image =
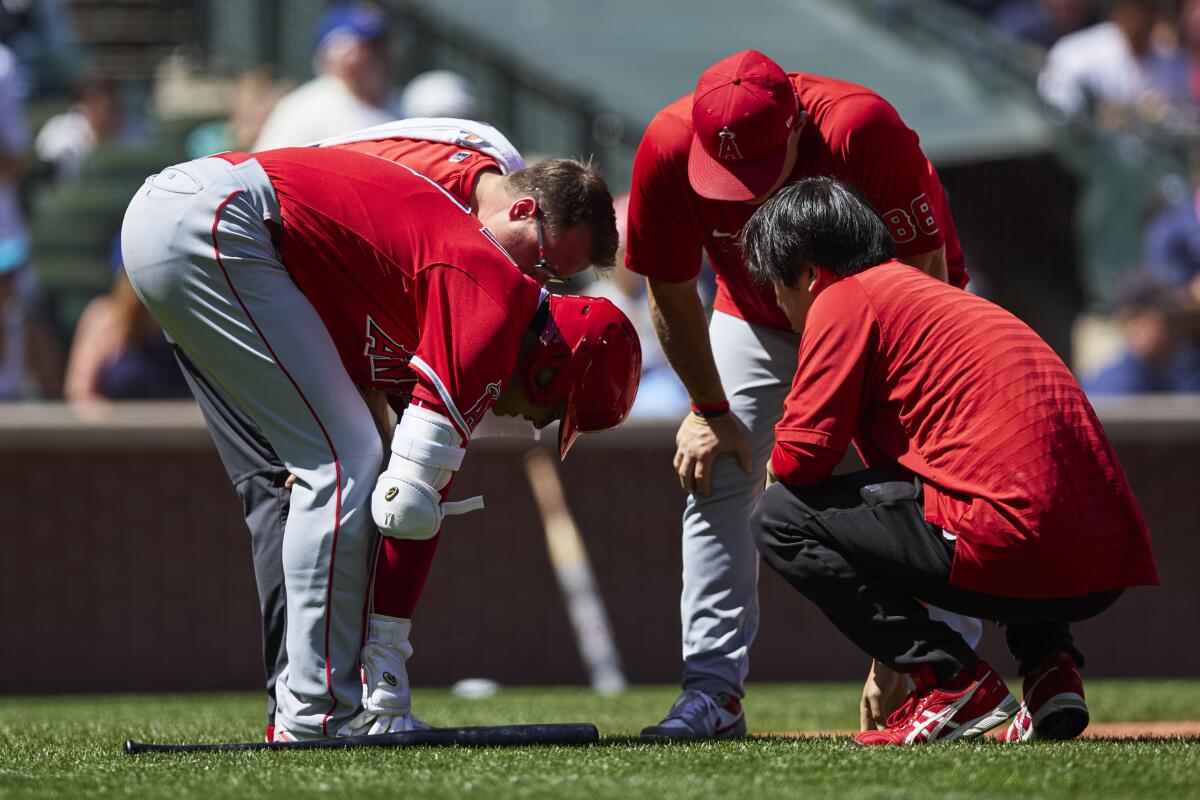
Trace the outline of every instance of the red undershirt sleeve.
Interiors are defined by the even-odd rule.
[[[879,339],[876,319],[865,294],[855,279],[849,278],[838,282],[820,294],[810,310],[801,341],[798,369],[785,404],[784,415],[776,429],[776,442],[771,459],[771,469],[779,481],[797,487],[810,486],[824,481],[844,456],[858,425],[868,394],[868,382]]]

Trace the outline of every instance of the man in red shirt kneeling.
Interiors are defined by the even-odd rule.
[[[844,634],[881,664],[908,675],[915,688],[883,728],[858,734],[859,744],[917,744],[981,735],[1016,714],[1005,739],[1072,739],[1089,723],[1079,670],[1085,661],[1070,636],[1069,624],[1102,613],[1127,587],[1158,584],[1147,526],[1098,419],[1066,366],[1032,330],[1006,311],[899,262],[886,226],[856,190],[829,178],[810,178],[788,187],[754,214],[741,236],[747,264],[757,281],[773,285],[778,303],[801,338],[798,369],[776,435],[770,470],[776,480],[755,509],[751,531],[765,561],[818,606]],[[1000,622],[1025,679],[1023,703],[1018,705],[999,676],[954,630],[928,616],[926,605]],[[869,469],[830,477],[852,441]]]

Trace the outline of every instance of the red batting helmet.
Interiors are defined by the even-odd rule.
[[[606,298],[550,295],[547,319],[536,342],[524,356],[523,369],[525,395],[534,405],[548,407],[565,400],[559,431],[559,457],[564,458],[578,435],[583,432],[605,430],[616,426],[626,418],[634,402],[640,378],[641,352],[639,339],[629,319]],[[553,371],[546,381],[546,370]]]

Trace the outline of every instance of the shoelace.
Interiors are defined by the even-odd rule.
[[[718,707],[714,699],[706,693],[696,690],[689,690],[684,692],[678,701],[673,705],[666,718],[683,720],[698,713],[711,712],[718,712]]]
[[[929,693],[917,687],[906,696],[904,703],[888,716],[885,725],[889,728],[897,727],[903,721],[920,712],[929,697]]]

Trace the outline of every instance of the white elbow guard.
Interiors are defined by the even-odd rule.
[[[441,503],[440,492],[461,464],[465,449],[461,446],[462,438],[448,418],[430,410],[410,405],[403,413],[394,433],[389,464],[376,483],[371,502],[373,518],[383,536],[422,540],[432,538],[438,531],[446,513],[464,513],[482,506],[481,497],[459,503]]]

